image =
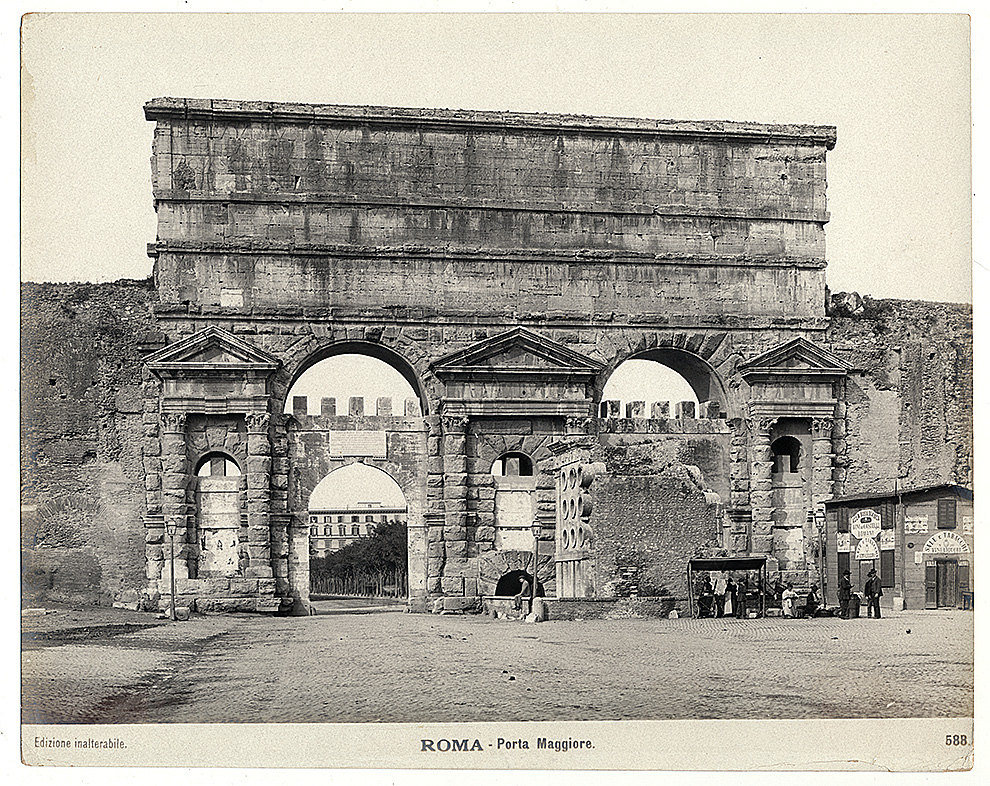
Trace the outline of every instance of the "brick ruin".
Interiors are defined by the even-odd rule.
[[[825,160],[837,137],[832,127],[658,121],[504,113],[159,99],[144,107],[155,128],[152,173],[158,224],[152,281],[105,284],[23,284],[22,377],[22,550],[26,596],[166,606],[166,520],[177,523],[176,595],[202,611],[309,612],[308,499],[316,485],[334,469],[361,460],[395,478],[407,500],[411,610],[475,608],[511,571],[532,570],[533,521],[542,524],[537,576],[548,597],[606,601],[636,594],[684,608],[686,560],[703,554],[766,554],[786,578],[804,587],[815,572],[813,509],[836,495],[939,482],[972,485],[972,332],[969,306],[828,296],[825,277]],[[347,352],[369,355],[396,367],[418,395],[413,401],[338,407],[326,399],[316,415],[290,399],[293,382],[314,363]],[[681,373],[700,405],[603,402],[604,383],[622,361],[653,359]],[[515,471],[492,475],[500,457]]]

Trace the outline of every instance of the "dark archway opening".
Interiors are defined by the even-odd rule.
[[[520,591],[522,584],[522,579],[525,578],[532,585],[532,575],[526,571],[520,570],[516,570],[505,574],[500,578],[496,586],[495,593],[496,596],[509,597],[517,595]],[[544,586],[538,581],[536,593],[537,597],[545,597]]]
[[[773,473],[794,473],[800,471],[801,445],[799,440],[791,436],[784,436],[774,440],[771,446],[774,464]]]

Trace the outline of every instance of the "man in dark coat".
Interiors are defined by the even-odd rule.
[[[843,574],[840,580],[838,594],[840,609],[840,619],[849,619],[849,608],[851,597],[851,591],[852,587],[850,579],[851,572],[846,570]]]
[[[737,618],[742,619],[747,618],[747,601],[748,585],[745,577],[741,577],[737,583],[736,592],[735,613]]]
[[[868,578],[864,588],[868,606],[868,617],[872,617],[877,619],[881,618],[880,607],[880,598],[883,594],[879,577],[875,569],[871,569],[868,574]]]

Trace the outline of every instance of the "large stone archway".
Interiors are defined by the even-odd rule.
[[[608,503],[599,509],[633,521],[641,529],[602,519],[600,531],[631,542],[608,545],[618,567],[651,571],[665,556],[705,548],[773,555],[778,543],[792,566],[801,567],[799,511],[776,511],[767,453],[776,418],[805,418],[814,467],[807,498],[814,505],[833,491],[835,456],[845,447],[831,427],[841,411],[846,367],[814,344],[825,338],[824,157],[835,141],[832,128],[532,116],[160,99],[145,108],[156,125],[153,169],[159,232],[154,247],[159,324],[171,344],[149,359],[144,405],[149,418],[144,451],[147,503],[149,593],[161,591],[161,535],[165,520],[189,523],[189,423],[242,443],[246,472],[242,573],[223,585],[184,584],[189,595],[254,598],[257,609],[306,612],[306,500],[310,489],[339,462],[359,459],[387,466],[408,497],[413,607],[443,595],[451,608],[468,607],[485,589],[500,557],[498,487],[490,472],[493,449],[539,455],[531,518],[552,532],[557,510],[553,457],[579,446],[584,460],[607,465],[606,479],[581,497],[588,517],[596,494]],[[418,412],[402,406],[283,411],[292,383],[310,363],[338,352],[355,350],[397,362],[419,396]],[[597,407],[608,373],[630,356],[677,365],[708,406],[702,412],[599,414]],[[681,535],[667,532],[681,516],[693,522]],[[663,579],[665,592],[684,592],[682,579]],[[638,504],[643,496],[664,500],[664,511]],[[609,571],[590,548],[587,563],[600,573]],[[490,172],[512,170],[515,178],[489,182]],[[523,529],[528,511],[519,508],[510,526]],[[195,544],[183,540],[183,561],[194,558]],[[594,587],[615,586],[615,577],[601,574]],[[552,535],[545,554],[558,553]]]

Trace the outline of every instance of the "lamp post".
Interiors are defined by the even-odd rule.
[[[175,562],[174,545],[178,524],[174,518],[170,518],[166,522],[165,526],[170,542],[170,617],[172,621],[176,621],[175,588]]]
[[[541,524],[535,519],[531,526],[531,530],[534,537],[533,577],[531,589],[531,595],[530,612],[534,612],[535,601],[537,594],[538,572],[539,540],[542,528]]]
[[[824,508],[819,506],[814,509],[814,521],[816,526],[818,545],[818,565],[820,577],[821,600],[824,606],[826,599],[825,570],[824,566],[826,554],[825,544],[826,520],[826,514]]]

